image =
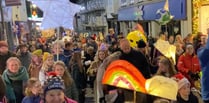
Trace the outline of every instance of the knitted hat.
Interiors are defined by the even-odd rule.
[[[58,76],[55,72],[51,72],[47,74],[48,76],[47,80],[44,82],[44,94],[48,93],[47,92],[47,91],[55,89],[64,90],[65,88],[64,82],[60,76]]]
[[[36,51],[32,52],[33,55],[40,56],[42,55],[42,50],[41,49],[37,49],[39,50],[34,50]]]
[[[147,91],[148,94],[163,98],[171,100],[176,100],[176,98],[178,90],[178,86],[177,82],[172,79],[162,76],[155,76],[150,79],[147,79],[146,82],[145,87]]]
[[[2,46],[8,47],[8,43],[5,41],[0,41],[0,47],[4,47]]]
[[[52,55],[48,52],[44,52],[42,59],[43,59],[43,62],[47,60],[47,58],[52,57],[54,56]]]
[[[173,75],[175,76],[171,78],[175,80],[178,82],[178,89],[180,89],[186,84],[190,84],[190,83],[187,78],[185,78],[181,73],[177,73],[179,74]]]

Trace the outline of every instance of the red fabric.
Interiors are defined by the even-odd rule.
[[[179,57],[179,58],[177,66],[179,71],[184,74],[187,74],[190,70],[192,73],[196,73],[200,71],[200,66],[198,58],[196,55],[193,56],[185,53],[183,54]]]

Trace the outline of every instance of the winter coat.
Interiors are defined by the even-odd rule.
[[[25,52],[27,53],[20,53],[17,55],[19,59],[20,60],[22,65],[26,67],[27,71],[29,67],[29,66],[31,63],[31,56],[30,52]]]
[[[135,66],[142,74],[145,78],[150,78],[151,76],[151,74],[149,68],[149,64],[145,56],[145,55],[140,52],[137,51],[133,49],[131,49],[131,51],[127,54],[122,52],[122,55],[120,57],[121,60],[125,60],[129,62]]]
[[[75,101],[69,98],[65,97],[65,103],[77,103],[77,101]],[[41,99],[40,103],[44,103],[43,99],[42,101]]]
[[[202,72],[201,86],[202,85],[201,89],[202,93],[202,97],[204,101],[209,101],[209,81],[208,83],[209,79],[209,74],[208,76],[209,72],[209,40],[208,38],[206,46],[199,49],[197,53],[200,63]]]
[[[43,64],[36,65],[31,63],[28,69],[29,77],[32,78],[30,77],[39,78],[39,73],[41,69],[42,65]]]
[[[5,70],[2,76],[4,81],[6,85],[6,96],[9,102],[10,103],[21,103],[21,102],[24,97],[24,87],[26,83],[29,78],[28,74],[25,67],[21,67],[18,73],[16,74],[12,74],[11,71],[10,73],[8,69]]]
[[[41,97],[39,96],[27,96],[23,98],[22,103],[39,103],[41,101]]]
[[[73,83],[69,86],[65,88],[64,93],[66,96],[67,97],[77,101],[79,100],[78,96],[78,92],[75,82],[71,82]]]
[[[177,103],[198,103],[198,98],[194,95],[192,94],[194,93],[190,93],[189,98],[189,99],[190,100],[186,101],[179,96],[177,96]]]
[[[0,53],[0,74],[2,74],[6,68],[6,62],[8,58],[12,57],[16,57],[17,56],[13,53],[9,51],[8,52],[8,53],[4,55],[1,55]]]
[[[184,54],[180,56],[178,62],[177,66],[179,71],[184,74],[187,74],[189,71],[193,73],[198,73],[200,70],[200,66],[198,58],[196,55],[191,55],[184,53]]]

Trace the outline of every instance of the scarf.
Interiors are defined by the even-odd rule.
[[[6,86],[6,95],[9,100],[16,100],[15,94],[13,88],[11,81],[12,79],[12,81],[21,80],[24,82],[25,82],[27,81],[29,77],[27,71],[25,67],[20,67],[19,71],[17,71],[19,72],[15,74],[10,72],[8,69],[5,70],[2,76],[5,82]]]

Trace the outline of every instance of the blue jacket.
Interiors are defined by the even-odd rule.
[[[24,99],[22,101],[22,103],[40,103],[41,99],[41,97],[39,96],[28,96],[24,97]]]
[[[203,100],[209,100],[209,40],[208,38],[206,46],[199,49],[197,53],[200,63],[202,72],[202,77],[201,81],[202,87],[201,86],[202,96]]]

